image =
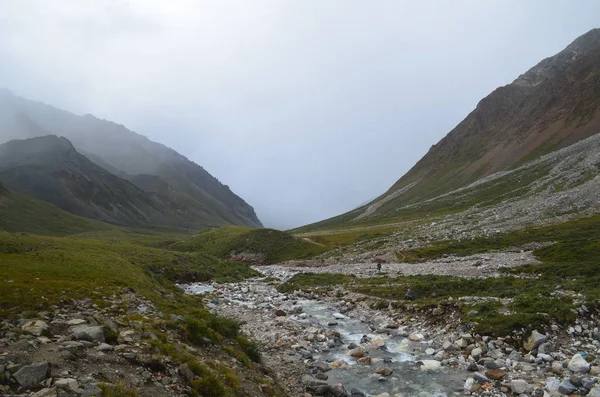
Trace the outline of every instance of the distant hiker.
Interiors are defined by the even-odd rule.
[[[381,272],[382,265],[381,262],[377,262],[377,271],[380,272]]]

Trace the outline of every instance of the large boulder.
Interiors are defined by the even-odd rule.
[[[14,379],[17,381],[20,386],[26,389],[30,388],[37,385],[41,382],[47,378],[48,373],[50,366],[48,362],[42,362],[29,365],[23,367],[13,375]]]
[[[47,334],[48,330],[48,326],[46,322],[39,320],[31,320],[33,321],[29,321],[22,326],[23,331],[39,337],[40,336]]]
[[[524,342],[524,348],[529,351],[531,351],[537,348],[549,338],[547,336],[540,333],[536,330],[534,330],[530,335]]]
[[[105,338],[104,331],[103,327],[99,326],[79,326],[71,328],[71,330],[75,339],[88,341],[91,342],[105,342]]]
[[[581,354],[575,354],[572,358],[568,365],[568,369],[573,372],[576,373],[585,373],[589,372],[590,368],[590,365]]]

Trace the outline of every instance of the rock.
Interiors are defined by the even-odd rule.
[[[502,379],[506,376],[506,372],[503,371],[499,369],[490,369],[485,372],[485,375],[489,378],[493,380],[500,380]]]
[[[473,377],[477,382],[482,384],[487,383],[491,380],[490,379],[484,375],[478,372],[475,372],[473,376]]]
[[[23,367],[13,375],[13,376],[20,386],[26,389],[37,385],[45,379],[46,379],[50,367],[48,362],[42,362]]]
[[[280,309],[276,309],[278,310],[275,310],[275,316],[279,317],[283,317],[287,316],[287,313]]]
[[[575,354],[572,358],[568,365],[568,369],[573,372],[576,373],[585,373],[589,372],[590,368],[590,365],[581,354]]]
[[[101,343],[98,347],[97,349],[100,351],[105,351],[103,352],[109,351],[113,351],[114,349],[115,348],[111,345],[105,343]]]
[[[425,350],[425,353],[428,355],[434,355],[436,353],[435,349],[431,348],[429,348]]]
[[[564,379],[560,384],[558,388],[558,392],[564,395],[570,395],[575,391],[576,387],[567,379]]]
[[[538,354],[537,357],[538,358],[545,362],[554,362],[554,358],[551,355],[547,354]]]
[[[546,379],[545,387],[548,391],[553,392],[558,392],[561,382],[558,378],[552,377],[550,377]]]
[[[482,352],[482,349],[480,348],[476,348],[471,351],[471,356],[476,359],[477,359],[481,356]]]
[[[271,395],[273,392],[272,386],[270,384],[266,384],[260,384],[259,386],[261,391],[266,394]]]
[[[473,388],[475,385],[475,379],[473,378],[468,378],[465,383],[463,387],[465,391],[466,392],[470,392]]]
[[[338,312],[332,314],[333,318],[338,319],[345,319],[348,318],[344,315],[340,313],[336,313]]]
[[[368,356],[367,357],[363,357],[358,359],[357,361],[358,363],[363,364],[370,365],[372,362],[372,358]]]
[[[385,328],[392,329],[397,329],[399,328],[399,324],[394,322],[390,322],[385,325]]]
[[[416,363],[420,366],[420,370],[423,371],[438,370],[441,366],[441,362],[440,362],[436,360],[421,360]]]
[[[325,372],[329,371],[330,369],[329,365],[323,362],[316,362],[314,365],[315,368],[320,371]]]
[[[318,383],[316,384],[311,384],[306,387],[306,390],[311,393],[317,396],[324,396],[328,395],[331,389],[329,385],[325,383],[325,384]]]
[[[81,325],[86,323],[87,322],[83,319],[72,319],[68,321],[67,320],[66,324],[72,326],[76,326]]]
[[[460,349],[462,349],[466,348],[469,344],[470,343],[466,340],[462,338],[460,339],[459,339],[455,342],[455,346]]]
[[[39,337],[47,333],[48,329],[48,326],[46,322],[39,320],[34,320],[26,323],[21,327],[23,331]]]
[[[556,374],[561,374],[563,371],[564,370],[563,363],[558,361],[556,361],[552,363],[551,371]]]
[[[33,394],[32,397],[57,397],[58,395],[56,390],[52,388],[45,388]]]
[[[417,297],[417,296],[416,292],[415,292],[410,289],[408,289],[405,295],[405,297],[407,300],[411,300],[411,301],[416,299]]]
[[[77,380],[72,378],[60,378],[62,379],[57,379],[54,384],[56,387],[64,389],[68,389],[72,391],[75,391],[79,389],[79,385]]]
[[[526,381],[521,379],[517,379],[511,381],[510,385],[512,392],[516,394],[520,394],[529,393],[533,391],[533,387]]]
[[[347,355],[358,359],[363,357],[365,353],[363,348],[359,347],[356,348],[351,350],[347,353]]]
[[[330,389],[330,394],[334,396],[335,397],[347,397],[347,393],[343,385],[341,384],[334,384]]]
[[[380,375],[385,376],[392,376],[390,375],[394,372],[393,371],[387,368],[381,367],[379,368],[377,368],[375,372]]]
[[[477,364],[477,362],[473,361],[468,365],[467,369],[468,371],[475,372],[479,370],[479,368]]]
[[[91,342],[105,342],[105,338],[104,331],[103,327],[99,326],[75,326],[71,330],[75,339],[88,341]]]
[[[588,397],[600,397],[600,386],[594,386],[590,391],[588,394]]]
[[[322,372],[320,372],[315,375],[315,378],[319,380],[322,380],[326,381],[328,379],[328,375]]]
[[[350,396],[353,397],[366,397],[366,395],[364,393],[357,389],[351,389]]]
[[[425,336],[419,333],[415,333],[417,334],[411,334],[408,336],[409,340],[415,342],[419,342],[423,340]]]
[[[195,375],[192,370],[191,370],[187,364],[181,364],[179,368],[179,372],[182,377],[188,382],[192,382],[194,379]]]
[[[536,330],[534,330],[524,343],[524,348],[529,351],[531,351],[537,348],[549,338],[547,336],[540,333]]]
[[[339,360],[329,363],[329,367],[332,369],[337,368],[344,368],[348,366],[348,364],[346,361],[342,360]]]

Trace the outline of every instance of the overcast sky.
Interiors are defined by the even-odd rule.
[[[287,228],[313,222],[350,210],[384,192],[474,108],[478,101],[497,87],[509,83],[543,58],[558,52],[578,36],[600,25],[600,2],[596,0],[559,1],[539,0],[460,1],[340,0],[217,0],[211,1],[155,0],[0,0],[0,85],[22,96],[81,114],[89,113],[116,122],[171,147],[201,165],[255,207],[259,217],[268,227]]]

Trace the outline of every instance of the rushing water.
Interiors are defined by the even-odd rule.
[[[348,391],[355,388],[370,396],[387,393],[404,397],[421,396],[432,396],[437,397],[459,395],[462,390],[466,374],[448,367],[443,367],[433,370],[422,370],[429,365],[437,363],[422,353],[428,346],[427,344],[415,343],[401,336],[376,335],[367,324],[357,319],[337,313],[333,306],[325,302],[313,300],[298,300],[297,305],[303,307],[303,313],[290,316],[291,320],[310,326],[310,325],[339,333],[344,344],[330,349],[313,358],[319,361],[331,362],[342,360],[346,362],[345,368],[334,368],[327,372],[328,378],[327,382],[332,385],[342,383]],[[373,365],[359,364],[356,359],[348,355],[348,345],[352,343],[360,345],[365,334],[371,341],[385,344],[383,348],[369,349],[368,354],[373,360]],[[212,292],[215,288],[206,284],[180,285],[187,293],[198,294]],[[252,300],[241,300],[233,298],[229,301],[234,304],[252,308],[256,307]],[[374,371],[381,366],[394,372],[389,376],[381,376]]]

